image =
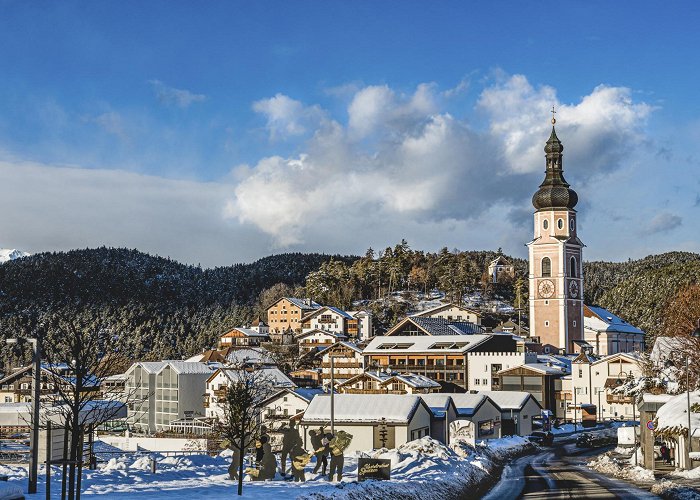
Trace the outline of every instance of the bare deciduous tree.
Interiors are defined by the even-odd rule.
[[[227,374],[231,382],[225,390],[225,397],[219,399],[219,403],[222,409],[222,414],[220,418],[220,435],[234,452],[234,457],[238,459],[238,495],[242,495],[243,467],[246,451],[259,436],[261,417],[264,401],[274,391],[271,379],[262,371],[248,368],[239,367],[235,368],[227,368]]]

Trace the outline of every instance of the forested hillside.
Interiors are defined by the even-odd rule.
[[[267,257],[250,264],[242,264],[205,270],[134,250],[105,248],[38,254],[0,265],[0,329],[6,337],[30,314],[52,314],[68,308],[99,316],[111,328],[121,352],[133,359],[153,357],[158,359],[177,357],[196,352],[205,347],[213,345],[223,329],[247,323],[253,318],[255,300],[262,291],[278,283],[302,285],[306,276],[332,257],[327,255],[291,253]],[[332,256],[335,261],[352,262],[354,257]]]
[[[43,253],[0,264],[0,336],[12,336],[32,317],[38,320],[68,310],[99,319],[100,324],[108,325],[118,351],[130,359],[157,359],[183,357],[213,345],[224,329],[248,323],[279,295],[302,292],[323,303],[347,308],[357,300],[373,301],[371,306],[388,309],[397,305],[380,300],[395,291],[441,289],[450,300],[459,301],[468,293],[477,292],[513,300],[519,286],[526,299],[527,261],[506,256],[516,268],[516,277],[488,286],[487,265],[499,252],[442,250],[435,253],[414,250],[404,241],[377,253],[370,249],[364,257],[293,253],[270,256],[255,262],[205,270],[134,250],[103,248],[56,253]],[[660,331],[666,305],[684,286],[700,283],[700,254],[674,252],[621,263],[585,262],[585,302],[603,306],[653,335]],[[392,322],[406,312],[402,309],[375,311],[380,320]]]

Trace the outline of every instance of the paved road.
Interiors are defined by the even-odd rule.
[[[583,498],[632,500],[637,499],[652,499],[659,498],[629,483],[599,474],[587,468],[584,463],[589,457],[605,451],[610,448],[586,451],[582,453],[570,444],[557,444],[554,449],[535,455],[522,457],[513,461],[504,467],[501,479],[485,496],[484,500],[537,499],[556,499]]]

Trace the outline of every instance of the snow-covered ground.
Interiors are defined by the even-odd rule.
[[[390,459],[392,464],[391,481],[357,481],[357,454],[346,457],[342,483],[330,483],[318,474],[311,474],[312,464],[307,465],[306,483],[296,483],[285,481],[278,475],[275,480],[263,482],[244,481],[244,497],[256,499],[300,498],[364,500],[382,498],[431,500],[454,496],[483,482],[495,466],[494,462],[531,450],[533,446],[523,438],[506,438],[473,448],[460,442],[453,450],[428,437],[404,444],[397,449],[369,451],[365,456]],[[157,460],[157,473],[151,474],[148,455],[113,458],[95,471],[84,471],[82,491],[84,496],[99,495],[101,500],[125,499],[137,496],[150,499],[179,500],[232,498],[237,485],[229,480],[227,471],[230,461],[230,453],[225,452],[216,457],[201,455],[174,457],[155,456]],[[4,466],[0,472],[10,477],[9,485],[26,487],[26,468]],[[60,484],[59,468],[54,469],[52,479],[52,491],[59,491]],[[38,498],[45,495],[44,473],[41,469]]]

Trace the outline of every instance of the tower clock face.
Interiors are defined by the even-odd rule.
[[[541,280],[538,286],[538,290],[540,297],[545,298],[551,298],[554,294],[555,288],[554,283],[550,280]]]
[[[569,294],[571,298],[577,298],[579,294],[579,286],[577,282],[575,281],[570,281],[569,284]]]

